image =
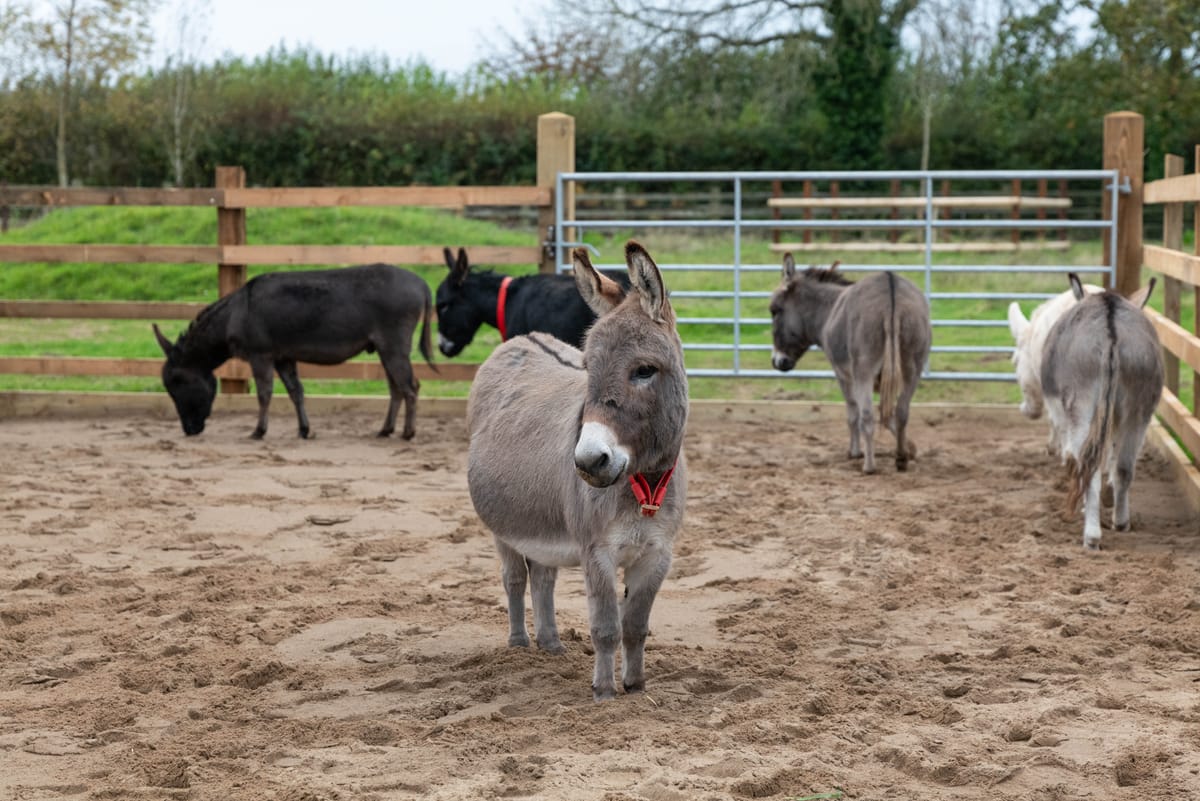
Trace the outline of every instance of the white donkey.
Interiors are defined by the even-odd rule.
[[[1058,320],[1077,300],[1072,290],[1068,289],[1038,306],[1027,320],[1016,300],[1008,306],[1008,324],[1016,345],[1012,359],[1022,395],[1020,410],[1026,417],[1037,420],[1042,416],[1044,407],[1041,379],[1042,358],[1046,340],[1051,329]],[[1051,422],[1047,449],[1053,455],[1058,455],[1061,447],[1059,433]],[[1082,286],[1086,293],[1104,292],[1103,287],[1088,284]]]
[[[1082,499],[1084,508],[1083,546],[1098,550],[1101,538],[1100,513],[1101,470],[1106,464],[1114,495],[1113,528],[1122,532],[1130,526],[1128,496],[1138,452],[1162,392],[1163,374],[1158,337],[1142,310],[1154,287],[1154,280],[1128,300],[1111,290],[1087,295],[1074,272],[1068,276],[1077,303],[1067,309],[1047,335],[1041,370],[1041,386],[1052,423],[1061,434],[1061,454],[1069,470],[1068,510],[1075,513]]]
[[[573,252],[578,291],[599,317],[588,333],[583,351],[541,333],[516,337],[498,347],[478,370],[468,399],[469,450],[468,485],[476,511],[494,535],[508,601],[511,647],[526,647],[525,587],[530,582],[537,646],[546,652],[563,653],[555,619],[553,594],[558,567],[583,565],[595,662],[592,689],[596,701],[615,697],[614,661],[617,643],[622,645],[622,680],[627,693],[644,689],[643,655],[651,606],[671,564],[673,541],[683,519],[687,474],[682,445],[688,410],[688,387],[675,319],[658,267],[640,245],[631,241],[625,248],[632,289],[627,296],[615,282],[594,270],[582,248]],[[625,595],[618,593],[618,569],[624,569]]]

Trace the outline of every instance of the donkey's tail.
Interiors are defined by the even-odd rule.
[[[427,286],[424,298],[424,305],[421,330],[419,344],[420,351],[426,362],[435,373],[440,372],[432,360],[432,355],[431,336],[429,327],[432,317],[432,297]]]
[[[1117,385],[1116,376],[1120,368],[1114,317],[1116,312],[1115,299],[1105,293],[1108,327],[1107,352],[1102,360],[1097,384],[1096,403],[1085,441],[1076,456],[1068,460],[1069,489],[1067,500],[1067,512],[1072,515],[1077,513],[1095,472],[1101,467],[1112,433]]]
[[[900,363],[898,322],[896,316],[896,290],[894,274],[887,272],[890,296],[890,310],[884,321],[884,348],[879,389],[880,418],[883,425],[890,426],[897,406],[897,401],[903,386],[903,376]]]

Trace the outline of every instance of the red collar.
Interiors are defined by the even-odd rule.
[[[512,280],[512,276],[505,276],[500,285],[497,304],[497,325],[502,341],[507,341],[505,313],[507,296],[509,285]]]
[[[629,478],[631,488],[636,500],[639,502],[643,516],[653,517],[661,507],[664,498],[671,478],[677,463],[663,474],[652,491],[646,478],[642,473],[633,474]]]

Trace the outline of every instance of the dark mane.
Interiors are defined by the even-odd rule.
[[[826,268],[809,267],[802,275],[805,279],[815,281],[821,283],[830,283],[843,286],[851,285],[853,282],[846,278],[845,275],[837,270],[837,262],[833,266]]]

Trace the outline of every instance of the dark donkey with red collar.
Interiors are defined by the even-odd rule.
[[[480,326],[486,323],[498,329],[503,341],[522,334],[544,332],[577,348],[582,347],[585,332],[596,319],[596,315],[579,294],[572,276],[564,274],[537,274],[515,278],[486,270],[471,270],[465,249],[459,247],[456,260],[450,248],[444,248],[444,256],[450,272],[437,288],[436,299],[440,351],[447,357],[456,356],[470,343]],[[605,276],[615,281],[624,289],[629,289],[629,279],[624,271],[602,271]]]

